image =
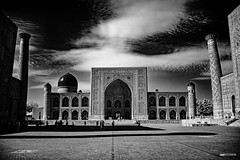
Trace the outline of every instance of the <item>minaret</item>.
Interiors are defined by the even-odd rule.
[[[19,57],[19,68],[18,77],[20,81],[21,79],[21,85],[19,110],[19,119],[21,122],[25,121],[26,111],[27,96],[28,86],[28,72],[29,54],[29,40],[31,36],[30,34],[25,33],[21,33],[19,34],[20,40]]]
[[[156,119],[160,119],[159,110],[158,108],[159,104],[159,90],[157,89],[155,90],[156,104]]]
[[[213,110],[214,119],[222,119],[223,117],[223,110],[222,97],[221,82],[221,78],[222,74],[220,60],[218,52],[217,44],[216,39],[216,35],[214,34],[208,34],[205,38],[207,41],[209,55],[210,61],[211,82],[212,90]]]
[[[188,116],[190,119],[194,119],[196,114],[196,97],[195,88],[195,84],[192,82],[191,82],[187,85],[188,95]]]
[[[47,120],[48,118],[49,115],[50,117],[50,110],[51,96],[51,85],[48,83],[44,85],[44,101],[43,116],[43,120]]]

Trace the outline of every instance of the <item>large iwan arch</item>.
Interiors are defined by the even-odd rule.
[[[115,80],[107,86],[107,87],[104,94],[104,118],[107,119],[114,119],[121,118],[128,119],[132,119],[132,115],[128,113],[132,113],[132,94],[130,89],[128,85],[123,81],[119,79],[118,79],[116,80]]]
[[[128,119],[136,119],[143,120],[148,119],[147,104],[147,92],[148,88],[147,81],[147,67],[118,67],[116,68],[92,68],[91,85],[91,98],[90,102],[91,104],[89,110],[89,119],[93,120],[111,118],[109,117],[115,118],[118,116]],[[105,98],[105,94],[112,93],[115,90],[119,92],[112,96],[109,94],[109,99]],[[121,89],[110,89],[122,84],[123,88]],[[120,92],[128,92],[127,95]]]

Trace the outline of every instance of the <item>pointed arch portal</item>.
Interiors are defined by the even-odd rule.
[[[129,119],[133,118],[131,116],[132,102],[131,91],[128,85],[123,81],[119,79],[118,79],[109,84],[105,91],[104,106],[104,113],[105,119],[111,119],[109,118],[115,119],[120,118]],[[109,105],[109,103],[110,102],[114,105]]]

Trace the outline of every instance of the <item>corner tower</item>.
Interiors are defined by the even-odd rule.
[[[24,33],[20,33],[19,35],[20,39],[20,43],[19,60],[19,69],[18,76],[19,80],[21,80],[20,102],[19,111],[19,119],[21,122],[25,121],[26,109],[27,98],[28,84],[28,71],[29,53],[29,40],[31,36],[30,34]]]
[[[190,119],[195,118],[196,112],[196,99],[195,88],[195,84],[192,82],[191,82],[187,85],[188,95],[188,115]]]
[[[207,42],[208,49],[210,61],[211,82],[212,92],[213,107],[213,111],[214,119],[222,119],[223,117],[223,109],[222,98],[221,79],[222,73],[221,68],[219,55],[217,46],[216,35],[214,34],[208,34],[205,38]]]
[[[43,115],[43,119],[46,120],[48,119],[48,116],[50,116],[50,110],[51,96],[51,85],[48,83],[44,85],[44,102]]]

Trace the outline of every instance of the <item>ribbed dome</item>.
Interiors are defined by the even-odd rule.
[[[58,83],[58,87],[76,87],[77,89],[78,81],[77,80],[72,74],[68,73],[64,75],[59,79]]]

